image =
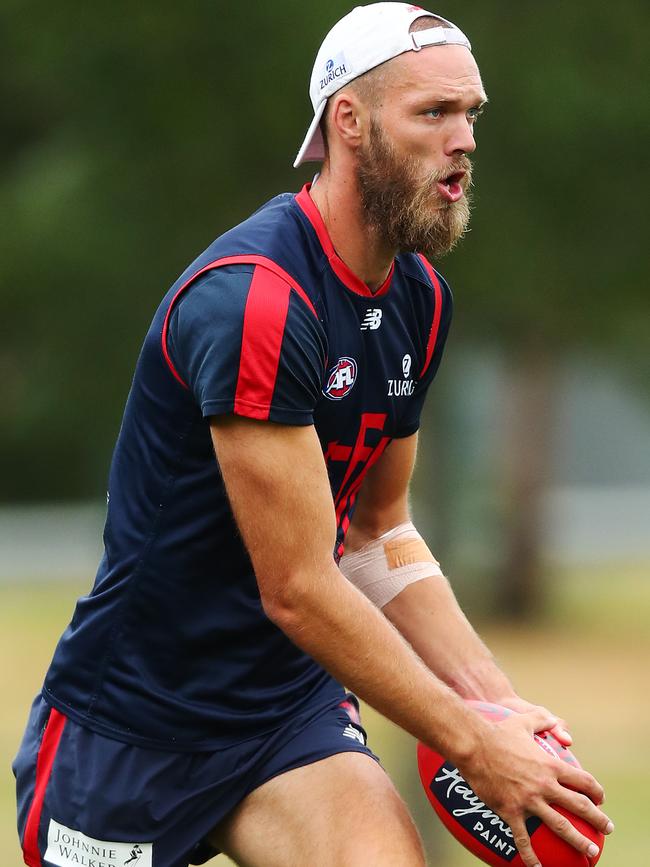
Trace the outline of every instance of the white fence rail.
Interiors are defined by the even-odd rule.
[[[543,534],[548,560],[563,565],[585,565],[621,561],[650,561],[650,487],[580,487],[552,489],[547,496]],[[102,504],[86,503],[72,506],[48,505],[37,507],[0,507],[0,582],[42,581],[71,579],[92,581],[102,550],[101,536],[106,508]]]

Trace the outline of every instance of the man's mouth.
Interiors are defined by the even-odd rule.
[[[443,198],[450,202],[456,202],[460,200],[464,193],[461,182],[466,173],[465,171],[459,171],[451,174],[437,183],[438,190]]]

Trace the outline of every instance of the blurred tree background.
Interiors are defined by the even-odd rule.
[[[236,4],[148,2],[104,5],[5,1],[0,10],[2,79],[0,287],[5,308],[1,349],[4,423],[0,428],[0,502],[98,498],[139,346],[157,300],[176,276],[211,239],[282,189],[297,189],[311,170],[292,171],[291,162],[311,115],[306,92],[312,60],[323,34],[350,6],[340,0],[324,6],[297,2]],[[476,211],[470,236],[442,268],[455,286],[457,311],[450,354],[467,343],[495,353],[503,375],[501,455],[494,460],[491,520],[501,548],[495,559],[500,610],[517,615],[536,609],[540,571],[539,512],[549,468],[556,386],[567,356],[589,350],[629,369],[647,395],[649,310],[645,212],[648,171],[647,53],[649,16],[646,2],[626,0],[614,10],[606,3],[444,3],[437,9],[463,26],[471,36],[492,102],[478,132]],[[440,435],[437,484],[446,505],[453,499],[461,472]],[[432,430],[444,431],[451,406],[440,388]],[[445,514],[438,514],[438,532],[444,552]]]
[[[290,168],[311,113],[306,93],[312,60],[322,35],[350,5],[340,0],[320,7],[289,0],[280,3],[154,2],[99,4],[5,0],[0,9],[2,87],[0,283],[4,307],[2,353],[5,423],[0,427],[1,497],[5,501],[96,496],[104,483],[107,461],[141,339],[157,300],[186,264],[216,235],[280,190],[298,188],[310,171]],[[471,340],[499,348],[513,374],[551,377],[557,360],[581,346],[606,347],[647,370],[648,311],[645,195],[648,165],[647,58],[648,4],[626,0],[614,10],[606,3],[443,3],[439,10],[470,32],[492,103],[478,130],[476,211],[471,234],[443,268],[456,288],[457,312],[453,341]]]
[[[0,125],[0,294],[2,298],[0,469],[0,507],[102,500],[111,451],[142,338],[160,298],[179,273],[213,238],[282,190],[298,190],[314,169],[290,167],[311,117],[308,86],[313,58],[326,30],[353,5],[337,0],[322,5],[299,2],[228,4],[207,0],[98,4],[5,0],[0,5]],[[561,2],[442,0],[434,10],[458,23],[470,36],[491,102],[477,132],[475,210],[471,231],[456,252],[439,265],[455,290],[456,314],[445,362],[429,401],[415,488],[416,509],[467,605],[522,619],[544,610],[543,508],[549,487],[565,478],[558,469],[558,417],[583,410],[567,405],[566,379],[577,380],[570,401],[596,379],[607,379],[609,391],[627,390],[645,414],[637,430],[645,430],[650,394],[650,308],[647,227],[649,113],[647,76],[650,11],[646,0]],[[625,433],[589,458],[592,476],[650,486],[650,446],[627,448]],[[582,625],[618,610],[611,598],[593,594],[593,571],[581,582],[574,574],[569,597],[572,629],[579,610]],[[512,660],[538,658],[550,640],[546,634],[531,643],[505,643]],[[611,619],[639,640],[641,612],[650,610],[646,604]],[[28,587],[20,605],[5,611],[8,624],[34,608]],[[474,556],[460,556],[458,538],[487,540]],[[630,773],[616,778],[622,800],[641,785]],[[11,635],[2,658],[16,658],[16,672],[26,663]],[[554,635],[558,665],[574,651]],[[11,739],[25,718],[21,706],[11,718]],[[616,729],[619,744],[638,744],[626,729]],[[34,661],[33,683],[38,683],[44,662]],[[608,472],[592,470],[597,463],[617,463]],[[556,681],[549,676],[549,702],[555,700]],[[617,517],[615,500],[605,525]],[[594,414],[594,429],[608,420]],[[594,638],[592,659],[602,646]]]

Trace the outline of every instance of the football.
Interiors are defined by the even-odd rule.
[[[440,819],[453,836],[479,859],[495,867],[521,867],[523,863],[514,845],[512,831],[504,821],[487,807],[472,790],[455,766],[430,748],[420,743],[418,747],[418,764],[420,776],[426,795]],[[556,835],[536,817],[530,817],[526,824],[535,851],[543,867],[594,867],[600,857],[590,858],[574,849]],[[540,747],[570,764],[581,767],[575,756],[549,733],[544,733],[533,736]],[[490,721],[500,721],[515,712],[502,706],[476,701],[467,702]],[[597,845],[602,853],[604,836],[585,821],[561,809],[556,807],[583,834]]]

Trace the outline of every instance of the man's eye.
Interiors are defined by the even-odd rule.
[[[442,110],[438,108],[432,108],[434,109],[427,110],[425,113],[426,115],[431,117],[435,119],[441,117],[442,115]]]
[[[467,115],[471,120],[475,120],[479,118],[483,113],[483,109],[478,107],[468,109]]]

